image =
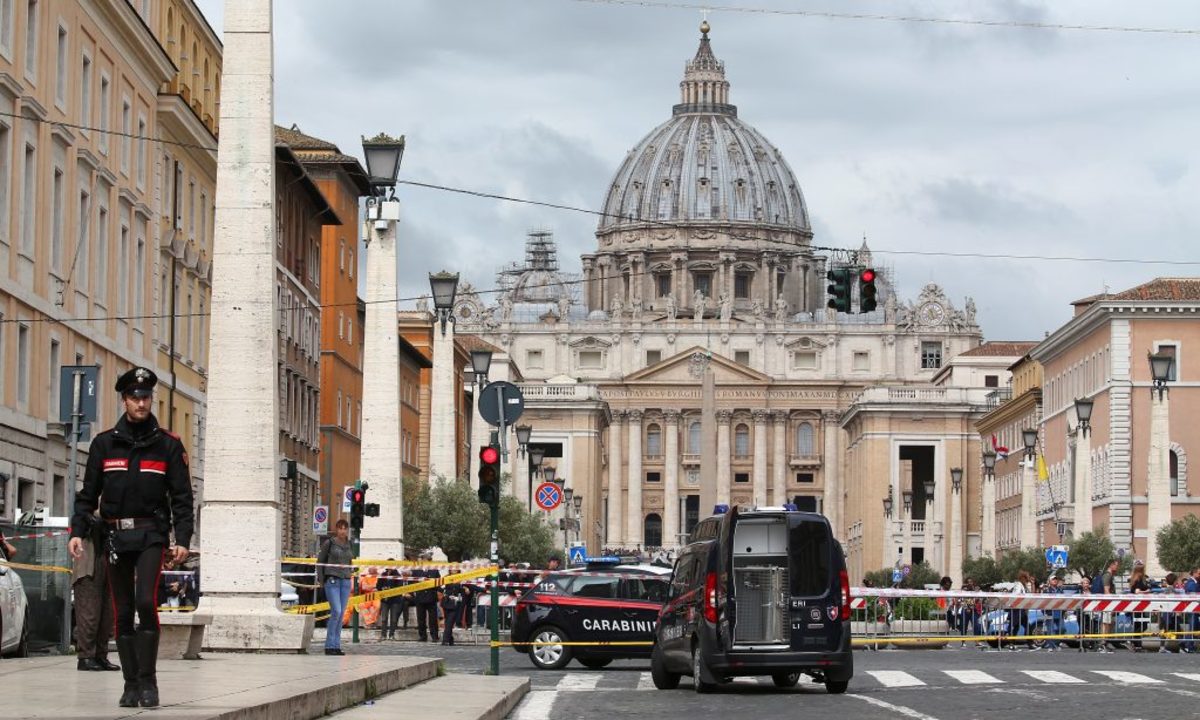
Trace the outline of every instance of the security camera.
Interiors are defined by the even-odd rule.
[[[388,228],[389,222],[386,220],[375,220],[374,225],[375,231],[382,234],[386,232]]]

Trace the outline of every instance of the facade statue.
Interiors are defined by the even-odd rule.
[[[632,300],[631,307],[631,318],[633,322],[640,322],[643,310],[643,302],[640,297],[636,297]]]
[[[972,297],[967,297],[965,305],[965,318],[968,325],[976,325],[976,306]]]
[[[895,297],[892,293],[887,293],[884,304],[885,322],[889,323],[893,323],[897,321],[897,305]]]
[[[665,298],[667,319],[670,321],[675,321],[677,314],[677,307],[673,293],[669,293]]]
[[[614,296],[610,306],[610,318],[614,321],[618,321],[622,318],[624,310],[622,299],[618,296]]]
[[[418,298],[416,302],[416,310],[420,312],[428,312],[429,302],[428,297],[423,296]]]
[[[499,301],[500,313],[500,319],[502,323],[507,323],[511,322],[513,311],[513,302],[509,294],[506,293],[501,296]]]
[[[558,298],[557,305],[558,313],[560,320],[567,320],[569,313],[571,301],[568,295],[563,295]]]
[[[495,318],[494,313],[494,309],[489,307],[483,307],[480,312],[479,319],[480,324],[487,330],[493,330],[499,327],[499,323]]]
[[[785,322],[788,318],[789,304],[781,293],[776,300],[776,306],[775,317],[778,322]]]
[[[723,322],[727,322],[732,318],[733,303],[732,299],[728,294],[722,293],[719,300],[720,306],[720,318]]]
[[[706,306],[706,298],[704,292],[698,288],[693,292],[693,300],[692,304],[695,317],[702,317]]]
[[[763,321],[765,312],[765,308],[763,302],[759,299],[755,298],[752,302],[752,313],[757,323]]]

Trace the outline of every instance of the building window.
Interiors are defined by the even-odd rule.
[[[1167,355],[1173,358],[1168,375],[1167,380],[1172,382],[1178,380],[1178,359],[1177,346],[1172,343],[1168,344],[1158,344],[1156,348],[1158,354]]]
[[[942,343],[937,341],[923,341],[921,344],[921,369],[939,369],[942,365]]]
[[[346,252],[346,248],[345,241],[343,240],[339,242],[339,271],[344,272],[346,267],[346,258],[345,254]]]
[[[999,387],[999,376],[995,375],[985,375],[984,382],[985,387],[994,388]]]
[[[814,483],[814,474],[809,472],[803,472],[799,473],[796,473],[795,480],[796,484],[810,484]]]
[[[90,57],[84,54],[82,58],[81,81],[81,91],[79,113],[80,125],[86,126],[90,124],[92,69],[92,62]],[[86,136],[87,130],[80,128],[80,132]]]
[[[600,351],[592,350],[590,351],[580,351],[578,354],[580,368],[589,369],[603,369],[603,353]]]
[[[810,457],[815,455],[814,448],[814,444],[815,434],[813,426],[807,422],[803,422],[796,428],[796,455],[804,457]]]
[[[65,27],[59,26],[57,38],[55,95],[56,104],[61,108],[65,108],[67,87],[68,37],[68,32]]]
[[[645,547],[661,547],[662,543],[662,521],[661,516],[656,513],[651,513],[645,517],[643,538]]]
[[[740,458],[749,456],[749,447],[750,443],[749,428],[745,423],[736,425],[735,432],[734,455]]]
[[[702,427],[700,421],[694,421],[689,425],[688,432],[687,452],[690,454],[699,454],[702,431]]]
[[[61,275],[62,271],[63,236],[64,228],[63,216],[64,212],[64,186],[65,182],[64,173],[61,168],[55,167],[53,173],[51,220],[51,270]]]
[[[347,324],[347,342],[353,345],[354,339],[354,328],[355,322],[353,317],[349,317]]]
[[[646,455],[652,457],[660,457],[662,454],[662,432],[661,427],[657,424],[652,424],[647,427],[646,436]]]
[[[747,272],[737,272],[734,278],[734,295],[736,299],[749,299],[753,275]]]
[[[797,351],[792,353],[792,368],[795,370],[814,370],[818,368],[817,357],[817,353],[810,351]]]
[[[94,289],[94,298],[96,302],[101,303],[105,302],[108,279],[108,233],[109,229],[108,210],[100,206],[98,213],[96,255],[96,277]],[[163,312],[164,318],[168,312]]]
[[[336,406],[336,424],[339,428],[343,426],[343,412],[342,408],[343,394],[339,389],[336,395],[337,399]]]
[[[339,339],[344,339],[344,314],[339,310],[337,318],[337,331]]]
[[[38,19],[40,4],[38,0],[29,0],[27,5],[25,57],[25,68],[26,76],[36,84],[36,62],[38,54],[38,40],[39,36]]]
[[[864,351],[856,351],[853,353],[852,364],[853,371],[868,371],[870,368],[870,357],[868,352]]]
[[[347,270],[349,279],[353,279],[354,277],[356,262],[355,252],[353,248],[348,249],[348,258],[349,260]]]
[[[13,33],[14,11],[15,0],[0,0],[0,53],[2,53],[11,60],[12,49],[13,45]],[[2,493],[0,493],[0,504],[3,500]],[[0,490],[4,487],[0,485]],[[0,514],[4,514],[1,509]]]
[[[132,109],[130,101],[126,97],[122,103],[121,130],[123,134],[121,151],[120,166],[122,173],[128,175],[132,145]]]
[[[8,218],[10,207],[11,147],[11,130],[9,126],[0,121],[0,218]],[[9,222],[1,222],[0,227],[0,245],[6,245],[11,241],[8,234]],[[5,0],[0,0],[1,4]],[[5,120],[1,116],[0,120]]]
[[[136,164],[136,182],[138,188],[144,188],[146,179],[146,147],[147,123],[145,118],[140,116],[138,120]]]
[[[29,325],[18,325],[17,362],[17,405],[22,409],[27,409],[29,398],[31,338],[31,331]]]
[[[86,292],[88,288],[90,271],[89,263],[90,259],[90,194],[85,190],[81,190],[79,202],[78,227],[78,243],[74,263],[78,267],[74,281],[77,289]]]
[[[47,417],[52,418],[59,416],[59,370],[61,366],[61,343],[53,338],[50,342],[49,363],[50,396]],[[59,418],[60,422],[65,422],[70,418]]]
[[[665,297],[671,293],[671,275],[667,273],[660,273],[655,275],[656,293],[657,297]]]
[[[712,277],[711,273],[703,272],[698,272],[693,274],[693,284],[695,289],[700,291],[706,297],[712,297]]]
[[[544,367],[544,355],[542,350],[527,350],[526,355],[526,367],[530,369],[540,369]]]
[[[1170,496],[1177,496],[1181,494],[1181,489],[1186,496],[1186,487],[1181,487],[1180,483],[1179,468],[1179,458],[1176,451],[1172,450],[1169,453]]]
[[[737,483],[745,484],[750,482],[750,477],[749,473],[740,472],[734,474],[734,482]]]
[[[99,119],[98,125],[99,129],[99,136],[98,138],[99,148],[102,154],[107,154],[109,142],[108,139],[108,132],[110,120],[111,96],[111,81],[103,72],[101,73]]]
[[[646,366],[651,366],[661,362],[661,350],[648,350],[646,353]]]
[[[734,355],[735,362],[739,364],[748,366],[750,363],[750,351],[746,350],[737,350]]]
[[[32,258],[35,252],[37,197],[37,165],[36,150],[34,146],[26,143],[24,155],[24,165],[22,169],[24,184],[22,197],[23,213],[20,251],[28,257]]]
[[[645,480],[646,483],[650,483],[657,484],[661,482],[661,473],[657,471],[651,471],[646,473]]]
[[[135,259],[135,285],[132,290],[133,296],[133,314],[138,317],[139,325],[144,309],[144,296],[146,291],[145,280],[145,249],[146,243],[144,237],[139,237],[136,242]],[[188,312],[191,313],[191,305],[189,300]],[[193,319],[189,318],[189,327]]]

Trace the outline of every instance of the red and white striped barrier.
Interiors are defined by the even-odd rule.
[[[1053,610],[1081,610],[1091,612],[1165,612],[1188,613],[1200,612],[1200,596],[1183,596],[1172,593],[1153,595],[1020,594],[991,592],[938,591],[851,587],[851,609],[864,609],[868,598],[892,599],[909,598],[921,598],[951,600],[987,600],[990,608]]]
[[[39,533],[11,536],[5,536],[5,539],[10,541],[17,540],[24,540],[65,535],[69,534],[70,530],[62,530],[50,531]]]

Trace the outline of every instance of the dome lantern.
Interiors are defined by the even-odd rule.
[[[673,115],[696,113],[722,114],[736,116],[737,112],[736,107],[729,103],[729,84],[725,77],[724,64],[716,58],[712,51],[708,34],[710,27],[706,20],[701,26],[702,35],[699,47],[693,59],[687,63],[683,80],[680,85],[681,93],[680,103],[673,108]]]

